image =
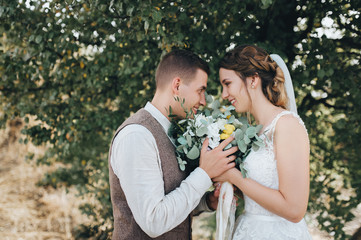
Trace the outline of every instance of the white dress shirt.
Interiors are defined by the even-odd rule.
[[[197,207],[197,211],[209,211],[204,196],[205,192],[211,187],[212,181],[204,170],[198,167],[174,190],[166,195],[164,191],[164,184],[160,158],[155,139],[149,130],[142,126],[137,124],[133,124],[127,126],[120,131],[114,140],[112,149],[111,164],[114,172],[119,179],[121,187],[125,194],[127,202],[131,210],[135,220],[142,230],[151,237],[156,237],[171,230],[183,222],[192,211]],[[171,124],[169,120],[155,107],[149,101],[144,109],[148,111],[161,125],[166,133]]]

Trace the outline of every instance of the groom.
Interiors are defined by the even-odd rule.
[[[191,52],[183,50],[176,50],[165,55],[158,66],[156,73],[156,92],[152,101],[147,103],[145,107],[126,120],[117,130],[112,141],[109,154],[109,174],[114,220],[114,226],[113,239],[191,239],[191,224],[192,212],[209,211],[216,208],[218,200],[215,194],[204,194],[212,185],[211,179],[218,176],[236,165],[232,162],[235,156],[231,156],[238,148],[232,148],[224,152],[223,149],[233,138],[228,138],[217,148],[207,152],[208,140],[204,142],[200,157],[200,166],[193,171],[188,177],[179,169],[174,147],[167,134],[168,129],[171,125],[167,110],[172,106],[172,113],[181,118],[185,118],[185,113],[179,102],[175,98],[185,99],[184,106],[195,113],[200,106],[205,105],[205,93],[209,71],[207,63]]]

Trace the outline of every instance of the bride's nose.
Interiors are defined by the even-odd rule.
[[[224,86],[222,90],[222,95],[221,95],[223,99],[228,99],[226,98],[230,95],[229,94],[226,88]]]

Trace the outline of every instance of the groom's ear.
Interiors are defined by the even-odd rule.
[[[174,95],[179,95],[179,90],[181,83],[181,79],[178,77],[174,77],[176,78],[173,78],[171,86],[173,94]]]

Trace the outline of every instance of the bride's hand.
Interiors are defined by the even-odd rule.
[[[225,182],[227,181],[233,184],[235,184],[231,181],[234,179],[235,174],[237,174],[240,172],[234,167],[230,169],[225,172],[221,175],[212,179],[213,182]]]

